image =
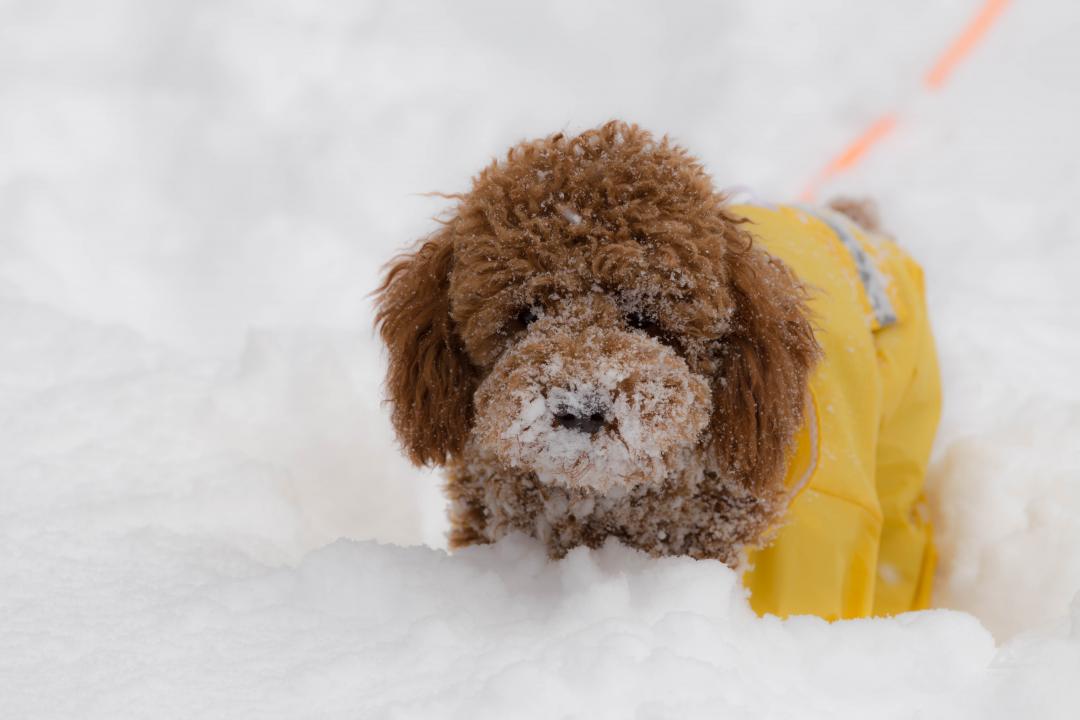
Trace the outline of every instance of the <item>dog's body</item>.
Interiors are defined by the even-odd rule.
[[[937,412],[937,373],[926,323],[919,270],[892,242],[874,240],[839,215],[817,219],[803,210],[729,206],[695,160],[633,126],[612,123],[574,138],[558,136],[519,146],[480,175],[443,230],[391,268],[380,296],[379,324],[392,356],[388,382],[397,431],[414,461],[448,465],[453,547],[495,540],[517,530],[541,538],[556,558],[577,545],[597,546],[609,535],[654,554],[716,558],[734,565],[749,551],[754,565],[746,578],[758,610],[846,617],[909,609],[926,603],[931,555],[928,526],[915,515]]]
[[[746,581],[755,609],[782,614],[812,612],[829,618],[889,614],[928,607],[935,558],[922,489],[941,402],[936,354],[925,307],[922,271],[896,243],[865,231],[841,214],[825,209],[734,207],[731,211],[751,221],[756,242],[767,252],[782,259],[808,287],[815,288],[809,304],[823,356],[810,379],[807,417],[797,436],[786,484],[793,494],[778,532],[768,545],[751,553]]]

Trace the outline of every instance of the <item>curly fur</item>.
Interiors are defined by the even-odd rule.
[[[808,377],[820,353],[808,316],[805,289],[783,263],[756,247],[741,221],[729,214],[700,163],[665,138],[658,140],[634,125],[614,121],[572,137],[561,133],[515,146],[475,177],[470,191],[458,196],[453,216],[417,249],[394,260],[378,293],[377,325],[390,354],[387,387],[394,427],[413,462],[447,466],[454,547],[490,541],[514,529],[541,537],[554,557],[579,544],[595,546],[611,535],[655,554],[686,554],[734,562],[740,547],[758,542],[783,508],[783,476],[794,435],[801,424]],[[560,427],[561,418],[592,415],[603,428],[588,432]]]

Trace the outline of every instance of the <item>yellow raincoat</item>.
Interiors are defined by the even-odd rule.
[[[813,614],[832,619],[891,614],[928,607],[936,558],[923,493],[926,466],[940,413],[940,387],[936,355],[927,317],[921,268],[893,242],[864,232],[842,215],[825,210],[782,207],[735,206],[732,211],[753,221],[749,228],[766,251],[783,260],[812,289],[811,310],[824,357],[812,377],[806,419],[786,477],[793,499],[772,543],[751,553],[744,578],[754,610],[762,614]]]

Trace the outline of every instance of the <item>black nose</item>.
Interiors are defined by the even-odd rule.
[[[592,435],[596,433],[606,425],[606,418],[604,414],[599,412],[595,412],[589,415],[578,415],[567,412],[555,413],[554,420],[555,425],[565,428]]]

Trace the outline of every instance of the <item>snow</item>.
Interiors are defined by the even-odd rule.
[[[1080,707],[1080,409],[1080,215],[1080,159],[1073,129],[1080,124],[1080,9],[1068,2],[1014,3],[940,94],[920,90],[922,73],[979,6],[979,1],[871,3],[457,3],[54,0],[0,4],[0,717],[591,717],[1076,717]],[[613,545],[548,564],[541,549],[520,537],[449,556],[439,548],[444,519],[437,479],[399,458],[379,395],[383,360],[372,333],[369,295],[385,259],[429,230],[446,201],[421,193],[464,190],[469,176],[515,140],[623,117],[671,134],[704,160],[720,185],[746,185],[766,199],[791,199],[834,153],[890,109],[903,110],[895,132],[825,191],[877,197],[886,227],[924,264],[944,375],[945,412],[929,481],[942,554],[935,610],[891,619],[833,623],[753,617],[733,573],[717,563],[647,558]]]

